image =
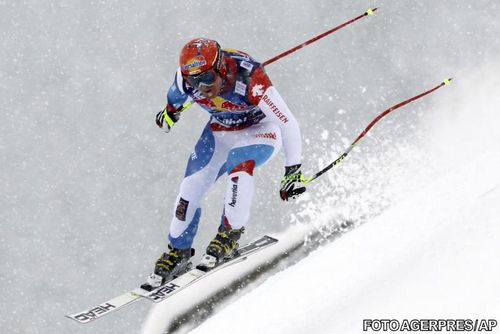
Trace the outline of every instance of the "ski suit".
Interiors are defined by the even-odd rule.
[[[223,53],[228,73],[232,78],[230,89],[224,89],[217,97],[209,99],[193,88],[183,79],[180,69],[176,73],[174,81],[167,93],[167,104],[178,111],[189,97],[208,112],[211,116],[188,160],[184,178],[177,196],[169,234],[169,240],[172,246],[179,249],[191,248],[197,230],[201,212],[201,202],[204,195],[221,175],[228,174],[221,224],[238,229],[244,227],[249,219],[250,208],[254,191],[254,168],[262,165],[275,156],[283,145],[286,166],[301,164],[301,136],[297,121],[265,72],[263,66],[244,52],[224,48]]]

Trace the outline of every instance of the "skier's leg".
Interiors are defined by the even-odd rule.
[[[227,156],[226,167],[229,175],[226,190],[224,208],[218,232],[207,248],[206,253],[201,262],[205,267],[211,267],[232,253],[236,246],[245,226],[249,219],[249,214],[254,191],[254,180],[253,176],[255,167],[262,165],[276,155],[281,147],[281,134],[278,126],[271,123],[262,123],[238,132],[237,138]]]
[[[249,214],[254,192],[254,180],[253,176],[255,167],[259,167],[274,157],[281,148],[281,134],[279,128],[272,123],[262,123],[244,130],[244,133],[235,144],[229,152],[226,164],[229,176],[226,188],[224,210],[221,223],[229,228],[239,229],[245,226],[249,219]]]
[[[149,276],[147,284],[141,286],[145,289],[149,290],[167,282],[189,269],[189,261],[194,252],[191,248],[197,229],[201,213],[200,203],[203,196],[215,181],[221,168],[224,164],[227,153],[223,144],[214,135],[208,123],[189,159],[184,178],[181,184],[179,193],[177,197],[169,234],[169,240],[168,251],[162,254],[155,264],[154,273]]]
[[[195,147],[194,151],[189,158],[184,178],[181,184],[179,193],[176,199],[173,215],[170,227],[169,239],[170,243],[174,248],[185,249],[191,247],[196,234],[201,213],[201,202],[204,195],[216,180],[219,171],[224,162],[226,153],[219,142],[214,136],[208,123]]]

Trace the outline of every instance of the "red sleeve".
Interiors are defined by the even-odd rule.
[[[262,67],[258,67],[253,73],[250,79],[248,90],[248,98],[249,102],[253,105],[257,105],[260,101],[264,93],[268,88],[272,86],[272,83]]]

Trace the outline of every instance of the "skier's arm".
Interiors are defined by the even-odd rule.
[[[169,132],[174,123],[178,121],[180,117],[180,112],[184,103],[188,98],[188,94],[184,91],[182,75],[180,74],[180,70],[178,70],[175,76],[174,81],[168,91],[167,96],[167,102],[165,108],[156,115],[156,124],[161,128],[165,130],[165,132]]]
[[[290,198],[294,198],[305,192],[304,177],[301,171],[301,160],[302,148],[300,128],[296,119],[289,109],[277,90],[272,84],[262,68],[256,68],[250,84],[250,100],[258,105],[259,109],[265,114],[266,118],[279,126],[282,136],[282,142],[285,154],[285,174],[281,181],[280,198],[287,201]]]
[[[280,126],[285,154],[285,174],[281,181],[280,196],[282,200],[286,201],[290,198],[295,198],[305,192],[304,177],[301,171],[301,154],[302,150],[300,129],[297,121],[276,89],[272,85],[265,90],[258,107],[266,114],[266,118],[270,119]]]
[[[262,70],[263,75],[265,75],[268,83],[262,85],[263,92],[258,103],[258,106],[266,116],[266,119],[271,121],[278,125],[281,131],[283,145],[285,156],[285,166],[292,166],[301,164],[302,146],[300,129],[296,119],[277,90],[269,80]],[[265,82],[262,78],[259,82]]]

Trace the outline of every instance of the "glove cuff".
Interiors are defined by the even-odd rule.
[[[163,114],[164,120],[168,125],[170,127],[172,127],[175,122],[170,116],[169,113],[166,108],[163,110]]]
[[[176,123],[179,120],[180,114],[179,110],[176,110],[172,105],[168,104],[167,104],[163,110],[162,113],[164,120],[168,125],[171,128],[175,122]]]

